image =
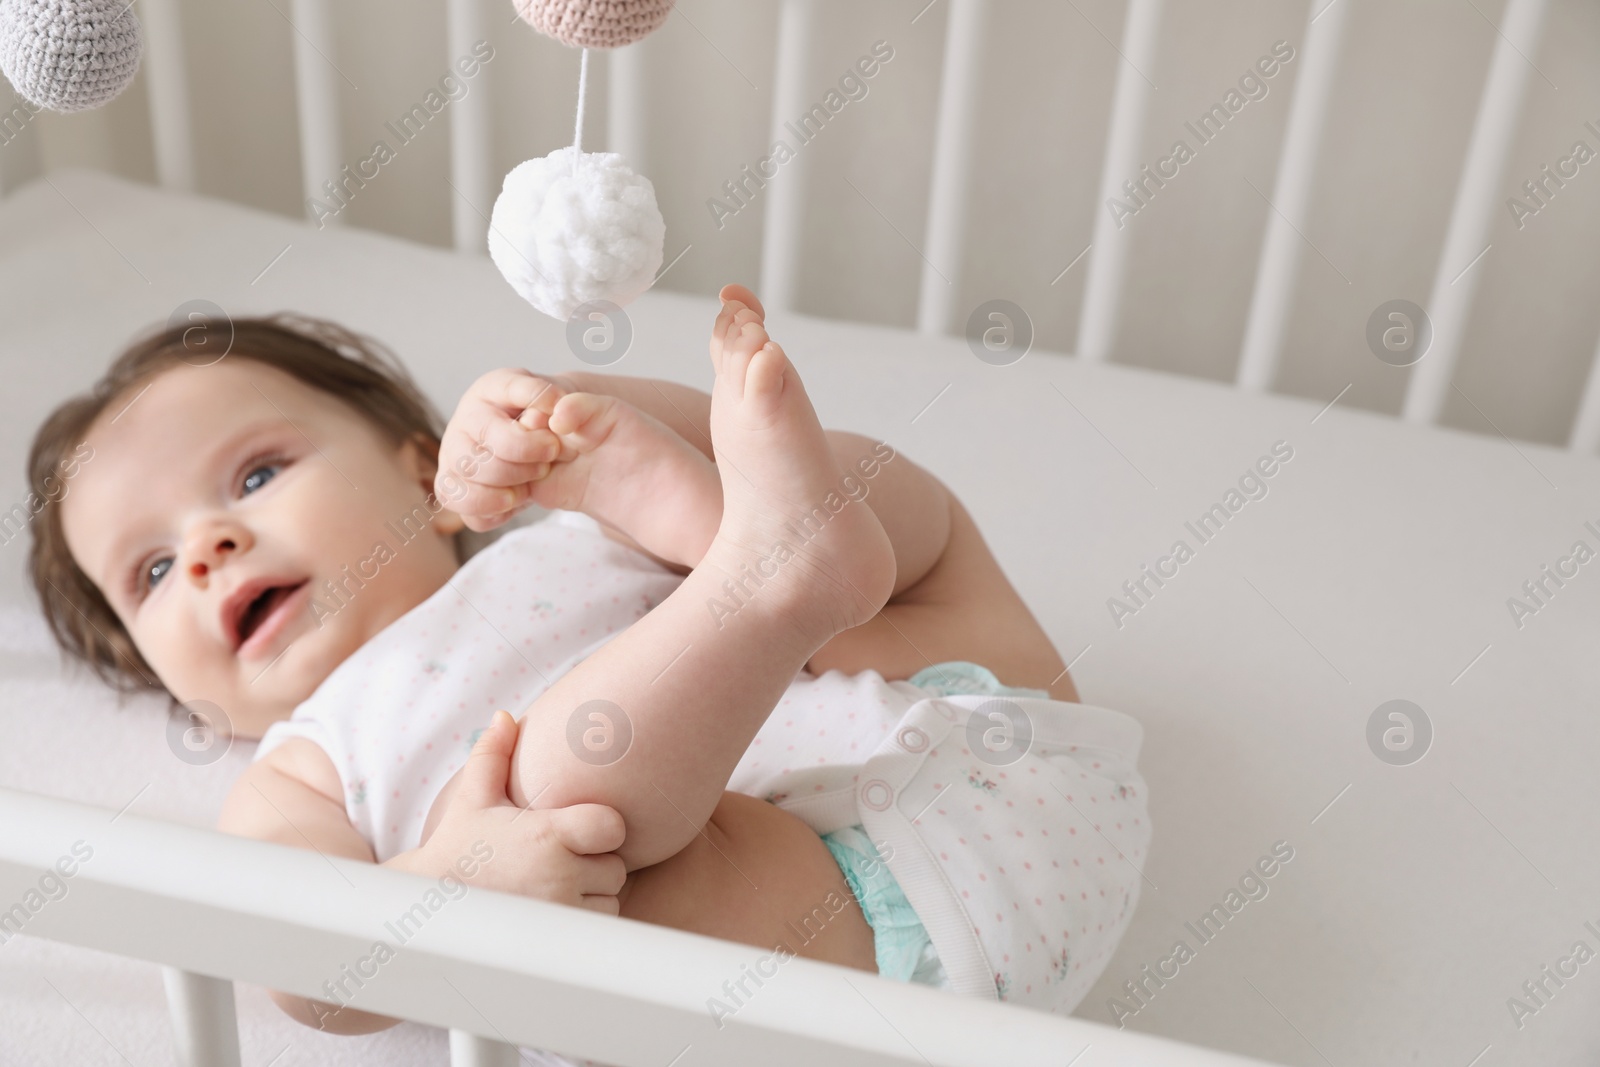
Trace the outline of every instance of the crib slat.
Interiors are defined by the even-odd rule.
[[[450,111],[452,218],[454,245],[458,251],[486,254],[487,220],[495,193],[491,171],[490,112],[489,79],[486,74],[475,79],[465,96],[454,102]],[[447,37],[448,61],[452,66],[463,57],[469,56],[475,43],[488,38],[488,22],[483,0],[449,0]]]
[[[1531,71],[1529,57],[1535,55],[1547,0],[1507,0],[1451,214],[1448,231],[1426,311],[1432,323],[1433,337],[1431,348],[1413,370],[1403,406],[1403,417],[1412,422],[1433,423],[1439,418],[1453,377],[1473,299],[1484,270],[1482,256],[1488,248],[1492,223],[1499,208],[1500,185]]]
[[[146,76],[154,153],[158,182],[163,188],[180,192],[194,192],[195,186],[192,123],[182,29],[176,0],[145,0],[138,13],[145,42],[144,68]]]
[[[500,1041],[481,1037],[461,1030],[452,1029],[449,1033],[449,1043],[452,1067],[517,1067],[520,1056],[518,1049],[514,1046]]]
[[[240,1067],[241,1057],[233,985],[228,981],[196,974],[168,966],[163,968],[164,983],[174,1028],[174,1045],[178,1067]]]
[[[1585,390],[1569,440],[1569,450],[1584,455],[1595,455],[1600,449],[1600,346],[1597,346]]]
[[[952,0],[948,15],[935,140],[924,257],[920,281],[917,327],[922,334],[944,334],[952,328],[952,311],[960,282],[960,270],[965,254],[970,177],[972,172],[972,136],[979,103],[980,58],[984,44],[989,12],[988,0]]]
[[[313,198],[321,201],[336,212],[323,218],[326,223],[342,223],[344,216],[337,203],[331,203],[322,183],[330,181],[337,185],[341,181],[339,103],[336,69],[332,66],[334,49],[331,12],[327,0],[293,0],[292,10],[294,55],[303,185],[308,217],[316,217],[309,204]]]
[[[1132,221],[1114,219],[1106,205],[1110,199],[1123,196],[1122,183],[1138,172],[1138,156],[1144,131],[1148,94],[1152,88],[1145,78],[1154,72],[1163,0],[1130,0],[1121,45],[1117,80],[1100,187],[1092,248],[1089,258],[1075,354],[1086,362],[1105,362],[1111,351],[1125,278],[1127,250]]]
[[[782,140],[796,150],[796,156],[782,166],[760,194],[766,198],[761,263],[761,300],[766,309],[792,309],[796,303],[800,276],[800,256],[804,230],[804,202],[809,170],[809,153],[783,125],[798,119],[806,107],[806,68],[816,27],[817,6],[804,0],[783,0],[779,16],[777,52],[775,65],[771,140]]]
[[[1293,300],[1306,220],[1329,101],[1332,93],[1346,16],[1352,5],[1334,0],[1311,0],[1303,49],[1303,63],[1295,85],[1258,267],[1256,281],[1237,376],[1237,385],[1245,390],[1264,391],[1272,386],[1281,358],[1283,340]]]

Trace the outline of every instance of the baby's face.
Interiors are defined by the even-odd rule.
[[[457,567],[451,535],[462,527],[459,517],[444,509],[427,521],[433,467],[414,443],[396,448],[374,427],[332,397],[271,366],[241,358],[203,367],[181,366],[161,373],[144,392],[114,400],[87,434],[95,463],[84,466],[61,503],[64,532],[73,557],[104,594],[160,680],[180,701],[205,700],[222,708],[238,736],[258,737],[272,722],[287,718],[349,654],[440,588]]]

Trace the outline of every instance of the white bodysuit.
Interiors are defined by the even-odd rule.
[[[1149,832],[1144,783],[1136,768],[1142,728],[1122,713],[1085,705],[1016,696],[945,696],[868,671],[855,675],[800,672],[736,767],[727,788],[768,800],[803,820],[820,834],[858,824],[877,847],[930,936],[953,992],[1065,1013],[1077,1004],[1106,966],[1137,903]],[[346,813],[381,862],[415,846],[438,790],[464,763],[478,734],[498,707],[519,715],[551,683],[670,594],[682,578],[604,535],[586,515],[557,511],[546,520],[510,531],[468,561],[444,587],[350,655],[286,721],[272,725],[257,748],[258,759],[292,736],[311,739],[331,757],[344,783]]]

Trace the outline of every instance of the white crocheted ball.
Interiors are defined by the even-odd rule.
[[[565,322],[580,305],[602,299],[622,307],[650,287],[662,263],[665,228],[651,182],[628,167],[617,153],[582,153],[574,177],[572,145],[522,163],[507,174],[492,212],[488,240],[490,257],[511,286],[537,309]]]
[[[37,107],[63,112],[79,111],[104,105],[129,85],[137,73],[142,47],[141,29],[127,0],[0,0],[0,69],[24,98]]]

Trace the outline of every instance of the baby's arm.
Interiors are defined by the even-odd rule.
[[[314,756],[322,751],[309,741],[295,738],[247,769],[235,785],[224,806],[218,825],[225,832],[300,848],[310,848],[322,854],[375,862],[373,851],[350,824],[340,800],[336,772],[331,794],[307,781],[323,779]],[[268,992],[275,1003],[298,1022],[337,1034],[368,1034],[396,1024],[397,1020],[273,990]],[[333,765],[323,756],[321,762]]]
[[[517,729],[503,710],[481,735],[455,785],[449,814],[422,846],[391,858],[381,865],[437,879],[449,875],[464,883],[618,915],[625,874],[622,858],[610,853],[622,844],[623,820],[613,809],[591,804],[524,812],[510,804],[505,791]],[[320,747],[305,739],[291,739],[248,768],[233,787],[218,821],[223,832],[373,863],[375,853],[350,822],[342,802],[343,790],[336,768]],[[399,1020],[297,995],[270,990],[271,998],[296,1021],[335,1034],[364,1034],[388,1028]]]

